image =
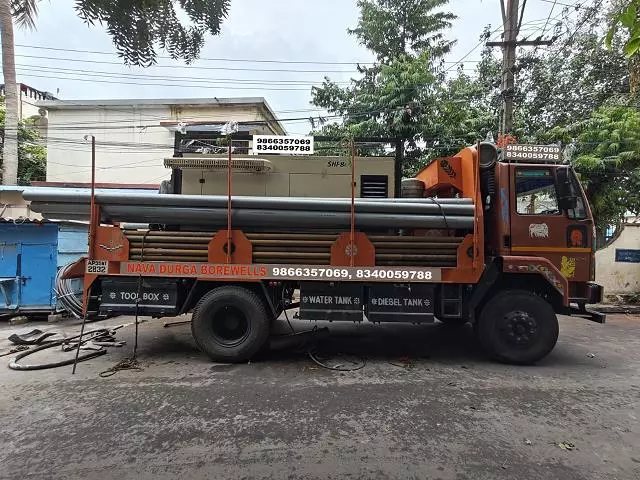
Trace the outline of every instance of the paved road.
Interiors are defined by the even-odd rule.
[[[562,320],[561,339],[554,353],[537,366],[528,368],[499,365],[486,361],[475,347],[470,329],[457,330],[438,325],[417,327],[330,325],[340,336],[331,340],[329,350],[369,355],[365,369],[342,374],[315,367],[303,354],[274,353],[259,362],[233,366],[211,364],[194,346],[186,326],[164,329],[158,320],[141,325],[139,352],[144,371],[125,371],[105,380],[97,374],[128,355],[130,346],[82,364],[73,378],[68,367],[39,372],[16,372],[0,368],[0,478],[112,479],[221,479],[252,478],[293,479],[545,479],[640,479],[640,317],[612,316],[605,327],[569,317]],[[413,358],[409,367],[395,366],[403,354]],[[576,444],[572,452],[556,446],[560,441]],[[131,342],[133,328],[128,327],[119,334]],[[1,339],[11,330],[0,328]]]

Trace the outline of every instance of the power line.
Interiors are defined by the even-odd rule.
[[[195,60],[208,61],[233,62],[244,63],[267,63],[282,64],[337,65],[347,65],[351,66],[356,65],[376,65],[376,62],[372,62],[368,61],[364,62],[358,61],[343,62],[339,61],[313,61],[309,60],[305,61],[285,60],[259,59],[216,58],[206,57],[200,57]],[[90,50],[72,49],[61,48],[38,45],[15,44],[16,47],[53,51],[79,53],[83,53],[101,55],[118,56],[117,52],[94,51]],[[158,58],[177,60],[170,56],[158,56]],[[443,63],[453,63],[450,60]],[[160,65],[151,65],[155,67]]]
[[[556,0],[537,0],[543,2],[556,4],[562,6],[570,8],[581,9],[579,8],[584,8],[583,6],[578,4],[580,2],[577,2],[573,4],[569,4],[555,1]]]
[[[168,76],[144,74],[124,73],[109,71],[78,69],[45,66],[16,64],[16,68],[23,71],[36,71],[39,73],[45,73],[49,71],[56,72],[63,74],[79,74],[91,76],[107,76],[123,78],[137,78],[149,80],[171,81],[175,80],[192,83],[234,83],[245,84],[268,85],[276,84],[305,85],[317,85],[323,81],[304,80],[293,80],[245,79],[223,78],[192,77]],[[344,85],[349,84],[349,82],[333,82],[339,85]]]
[[[260,83],[270,84],[274,83],[281,84],[294,84],[307,85],[305,84],[315,85],[324,81],[304,80],[276,79],[252,78],[223,78],[207,77],[185,76],[175,76],[157,75],[142,73],[134,73],[111,71],[91,70],[81,69],[65,68],[50,66],[16,64],[16,67],[31,68],[40,68],[57,71],[66,71],[76,73],[106,74],[130,77],[153,78],[157,78],[165,80],[179,80],[196,81],[219,82],[250,83]],[[346,84],[350,82],[334,82],[338,84]]]
[[[283,64],[336,65],[373,65],[376,63],[368,61],[366,62],[352,61],[348,62],[334,61],[312,61],[308,60],[304,61],[288,60],[258,59],[217,58],[205,57],[200,57],[196,60],[209,61],[231,62],[248,63],[260,63]],[[16,44],[17,47],[53,51],[94,54],[98,55],[119,56],[116,52],[95,51],[91,50],[73,49],[60,48],[37,45]],[[170,56],[165,56],[159,55],[157,58],[178,60]]]
[[[545,32],[552,14],[557,3],[557,0],[553,0],[553,3],[546,21],[544,27],[543,27],[541,36],[543,36]]]
[[[481,46],[485,44],[486,40],[482,38],[476,45],[458,60],[454,62],[451,66],[444,71],[444,74],[452,70],[456,65],[460,64],[464,61],[474,52]],[[488,34],[490,40],[496,37],[492,37],[503,28],[502,24],[500,26],[493,30]],[[543,22],[545,19],[536,19],[524,23],[520,26],[525,26]]]
[[[189,88],[214,89],[210,86],[202,85],[192,85],[169,83],[148,83],[132,81],[133,82],[121,81],[113,81],[88,78],[66,77],[47,75],[40,75],[29,73],[24,73],[26,77],[55,79],[64,80],[96,83],[117,84],[128,85],[151,86],[182,87]],[[286,88],[264,87],[241,87],[219,86],[218,89],[233,90],[261,90],[284,91],[309,91],[309,88]]]
[[[158,86],[166,86],[158,83],[147,84],[136,82],[117,82],[102,80],[86,80],[81,78],[42,76],[32,74],[28,76],[39,78],[58,78],[62,80],[79,81],[87,81],[105,83],[113,83]],[[374,111],[350,115],[346,115],[342,114],[338,115],[322,115],[324,119],[341,118],[356,118],[371,115],[385,111],[385,107]],[[304,118],[286,119],[277,119],[273,121],[269,121],[247,122],[253,124],[259,123],[264,124],[270,124],[276,122],[286,122],[297,123],[302,122],[307,123],[310,118],[302,117]],[[470,51],[457,61],[449,68],[444,72],[449,71],[457,65],[461,63],[484,42],[481,41]],[[88,61],[91,63],[101,63],[122,65],[116,62],[106,62]],[[227,87],[231,89],[242,89],[259,90],[256,88]],[[292,90],[305,91],[308,89],[288,89],[280,88],[275,90]],[[525,24],[532,24],[540,22],[545,19],[526,22]],[[56,60],[64,60],[81,62],[84,60],[74,59],[58,59]],[[207,88],[194,85],[182,85],[191,88]],[[157,127],[157,125],[149,126],[135,126],[139,128],[146,127]],[[160,120],[166,120],[166,117],[154,117]],[[29,56],[33,58],[50,58],[48,57]],[[318,110],[307,110],[311,112],[318,113]],[[129,114],[131,110],[121,110]],[[413,88],[417,88],[422,85],[417,84]],[[170,68],[183,68],[181,67],[171,66]],[[173,83],[169,86],[180,86]],[[310,71],[300,71],[304,73]],[[55,68],[53,67],[44,67],[47,68]],[[499,28],[492,32],[496,32]],[[74,102],[66,102],[72,104]]]
[[[562,49],[566,48],[573,40],[575,36],[582,27],[588,22],[590,18],[586,15],[582,20],[574,29],[574,30],[569,37],[565,42],[561,48]],[[601,7],[604,0],[599,0],[597,5],[593,4],[592,9],[597,10]]]
[[[153,68],[186,69],[218,70],[235,71],[277,72],[306,73],[357,73],[357,70],[312,70],[290,69],[276,69],[254,68],[200,66],[184,65],[154,65]],[[33,55],[20,55],[17,57],[26,58],[32,58],[42,60],[49,60],[86,63],[126,66],[119,62],[115,62],[87,59],[68,58]]]

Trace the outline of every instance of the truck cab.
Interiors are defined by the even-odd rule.
[[[558,146],[511,145],[500,152],[494,167],[495,188],[488,207],[486,218],[487,225],[486,248],[488,257],[505,258],[519,257],[523,261],[530,262],[530,268],[540,269],[552,285],[557,272],[567,282],[568,290],[566,295],[568,303],[577,305],[583,314],[587,314],[585,305],[601,302],[603,289],[594,283],[595,277],[595,227],[590,208],[583,189],[572,166],[561,163]],[[604,317],[594,313],[589,317],[598,321],[604,321]],[[491,155],[491,150],[485,151],[480,154]],[[524,153],[525,158],[520,158],[519,153]]]

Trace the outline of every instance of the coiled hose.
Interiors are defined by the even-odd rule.
[[[82,290],[74,290],[72,279],[65,279],[63,277],[73,264],[69,264],[59,269],[56,275],[54,288],[58,301],[62,307],[76,318],[82,318]]]

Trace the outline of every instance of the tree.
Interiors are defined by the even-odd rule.
[[[614,38],[620,29],[620,27],[627,32],[627,38],[624,45],[624,51],[628,58],[640,53],[640,19],[639,15],[640,7],[640,0],[626,0],[613,16],[612,22],[605,38],[605,42],[610,49]]]
[[[573,161],[576,169],[580,174],[599,232],[602,233],[607,227],[620,225],[627,212],[640,216],[640,113],[632,103],[619,103],[599,108],[587,119],[564,127],[559,127],[550,132],[549,139],[562,141],[575,149]]]
[[[443,39],[443,31],[451,26],[454,15],[434,10],[447,5],[448,0],[360,0],[358,4],[361,10],[358,26],[350,32],[377,56],[377,62],[371,67],[358,67],[361,78],[351,80],[349,87],[341,87],[327,77],[321,86],[312,88],[312,104],[328,111],[330,115],[341,118],[340,122],[323,125],[317,133],[343,136],[395,136],[405,138],[405,174],[414,171],[422,155],[424,132],[429,131],[430,119],[430,110],[435,104],[435,96],[442,73],[438,71],[437,63],[453,44]]]
[[[158,48],[165,50],[174,58],[190,62],[197,58],[204,43],[205,34],[219,35],[221,23],[228,13],[231,0],[76,0],[75,7],[78,16],[89,25],[99,24],[104,26],[112,39],[118,55],[129,65],[149,66],[156,62]],[[3,184],[15,184],[17,177],[17,154],[18,108],[12,18],[18,25],[34,28],[39,0],[0,0],[0,27],[2,47],[2,57],[6,102],[6,122],[4,151]],[[188,22],[181,21],[181,17],[187,18]]]
[[[551,47],[534,50],[529,49],[521,52],[517,66],[518,81],[515,100],[516,110],[515,132],[518,140],[535,142],[545,137],[546,133],[555,127],[572,124],[590,117],[591,113],[615,97],[628,95],[629,89],[629,73],[627,60],[618,42],[609,50],[603,45],[602,38],[606,31],[608,11],[598,10],[592,7],[583,9],[577,19],[565,18],[562,29],[556,29],[554,42]]]
[[[0,33],[2,49],[2,64],[4,79],[4,92],[7,109],[5,119],[5,126],[3,144],[2,183],[6,185],[12,185],[17,183],[18,167],[18,120],[19,103],[15,70],[14,40],[13,33],[12,6],[10,0],[0,0]]]
[[[40,142],[40,136],[30,121],[19,122],[17,138],[18,140],[18,156],[17,185],[29,185],[32,181],[45,179],[46,175],[46,149]],[[5,135],[5,109],[0,107],[0,135],[3,139]]]
[[[383,64],[389,62],[393,59],[408,53],[416,55],[425,52],[429,52],[432,59],[440,58],[445,54],[449,52],[454,42],[445,40],[442,32],[451,27],[451,22],[457,18],[453,14],[445,12],[434,12],[434,10],[447,5],[449,0],[358,0],[358,6],[361,12],[358,26],[354,29],[347,31],[357,37],[361,44],[376,54],[378,61]]]
[[[442,82],[436,93],[434,106],[430,113],[431,123],[428,129],[424,131],[425,137],[433,137],[430,141],[425,141],[427,158],[452,154],[464,147],[484,139],[498,130],[499,112],[501,105],[500,86],[501,62],[493,58],[491,47],[485,47],[473,73],[467,75],[463,64],[459,65],[454,75]],[[490,29],[486,28],[480,39],[486,42],[490,35]]]

